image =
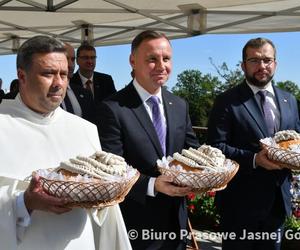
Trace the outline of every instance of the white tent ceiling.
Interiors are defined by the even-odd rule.
[[[82,41],[87,40],[96,46],[130,43],[133,37],[142,30],[151,29],[163,31],[170,39],[204,34],[277,32],[282,31],[300,31],[300,0],[294,0],[0,0],[0,54],[14,54],[22,42],[31,37],[40,34],[54,36],[71,43],[77,48]]]

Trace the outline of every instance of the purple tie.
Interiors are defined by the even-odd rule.
[[[163,121],[163,118],[159,108],[159,98],[156,96],[152,96],[148,99],[152,106],[152,121],[156,131],[164,156],[166,152],[166,127]]]
[[[260,94],[261,100],[261,104],[263,111],[266,124],[268,129],[269,135],[273,135],[274,133],[275,126],[271,111],[271,104],[267,98],[266,99],[267,93],[267,91],[265,90],[263,91],[258,91],[259,96]]]

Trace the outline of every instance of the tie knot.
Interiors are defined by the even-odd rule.
[[[94,97],[93,83],[90,79],[86,81],[85,84],[84,88],[90,91]]]
[[[267,91],[265,90],[260,90],[262,91],[258,91],[258,93],[263,101],[264,100],[265,100],[267,95]]]
[[[85,84],[88,86],[92,84],[92,82],[89,78],[89,80],[87,80]]]
[[[156,96],[152,96],[148,99],[149,101],[152,105],[159,105],[159,98]]]

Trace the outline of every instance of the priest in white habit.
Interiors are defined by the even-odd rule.
[[[29,185],[24,179],[32,174],[34,170],[59,166],[61,162],[78,155],[91,155],[96,151],[101,149],[96,126],[91,123],[65,111],[59,106],[64,98],[68,82],[68,66],[64,44],[56,39],[44,36],[38,36],[28,40],[20,47],[17,57],[17,70],[19,82],[19,93],[14,100],[4,100],[0,105],[0,213],[0,249],[7,250],[83,250],[107,249],[112,250],[131,249],[123,219],[118,205],[99,210],[87,210],[80,208],[69,209],[66,205],[66,200],[48,195],[41,189],[39,177],[32,178]]]

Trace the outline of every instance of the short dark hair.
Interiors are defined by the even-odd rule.
[[[60,52],[66,54],[66,50],[63,43],[59,40],[55,38],[46,36],[35,36],[25,41],[19,49],[17,55],[17,69],[22,69],[26,71],[27,71],[31,68],[32,64],[32,58],[34,54],[45,53]]]
[[[167,38],[165,34],[156,31],[150,30],[145,30],[137,35],[133,40],[131,44],[131,54],[135,53],[136,51],[143,41],[155,39],[164,38],[170,43],[169,39]],[[133,78],[135,77],[135,73],[133,68],[131,72],[131,77]]]
[[[164,38],[169,41],[165,34],[156,31],[150,30],[145,30],[137,35],[133,40],[131,46],[131,53],[134,53],[143,41],[148,40],[156,39],[160,38]]]
[[[275,46],[272,41],[266,38],[265,38],[257,37],[259,38],[250,39],[245,45],[242,51],[243,62],[245,62],[247,58],[247,56],[246,52],[248,48],[260,48],[266,44],[270,44],[273,48],[274,52],[274,57],[276,60],[276,50]]]
[[[10,92],[15,93],[17,93],[19,90],[19,80],[17,79],[15,79],[11,81],[10,86]]]
[[[76,55],[76,57],[79,57],[81,51],[94,51],[96,54],[96,50],[95,47],[92,46],[92,45],[84,43],[85,44],[80,45],[77,50]]]

